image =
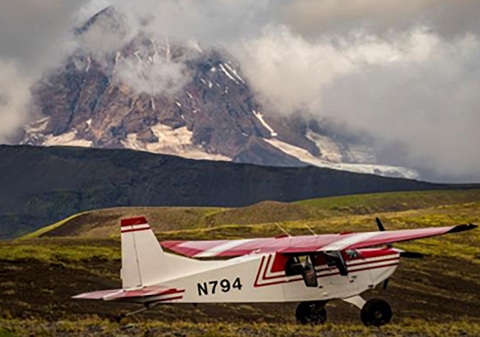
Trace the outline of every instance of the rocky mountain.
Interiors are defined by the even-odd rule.
[[[25,132],[19,143],[45,146],[64,145],[103,148],[127,148],[155,153],[179,155],[186,158],[203,159],[276,166],[304,166],[308,164],[328,168],[398,177],[417,178],[417,172],[405,168],[380,165],[371,149],[353,137],[342,135],[319,122],[297,114],[287,117],[265,111],[238,65],[225,51],[218,49],[204,49],[194,41],[178,42],[160,41],[138,34],[123,45],[102,55],[94,51],[79,48],[67,58],[65,64],[46,74],[33,90],[39,119],[25,127]],[[96,15],[76,31],[79,40],[101,27],[108,27],[121,35],[124,29],[122,17],[111,6]],[[168,78],[169,67],[181,67],[182,79]],[[139,76],[153,85],[144,88],[134,80]],[[121,76],[126,70],[135,71],[135,76]],[[163,91],[154,90],[157,84],[165,86]]]
[[[244,164],[186,159],[167,155],[161,155],[123,149],[96,149],[77,147],[54,147],[8,146],[0,146],[0,238],[11,237],[25,233],[55,222],[78,212],[109,207],[135,206],[244,206],[267,200],[288,202],[319,197],[391,191],[402,191],[469,188],[469,186],[454,186],[433,184],[411,180],[356,173],[313,167],[272,167]]]

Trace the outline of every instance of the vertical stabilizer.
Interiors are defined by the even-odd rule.
[[[159,283],[163,279],[168,276],[168,265],[166,262],[166,256],[154,234],[147,222],[146,217],[135,217],[137,218],[121,219],[121,235],[122,265],[121,276],[123,289],[129,289],[143,287]]]

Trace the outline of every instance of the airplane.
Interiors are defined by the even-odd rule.
[[[340,299],[357,307],[360,311],[361,320],[365,326],[380,326],[389,323],[392,317],[392,309],[386,301],[379,298],[364,300],[360,295],[382,283],[386,287],[390,278],[398,266],[401,257],[419,258],[421,254],[394,248],[393,243],[471,230],[479,226],[472,224],[464,224],[456,226],[386,231],[380,219],[376,219],[379,231],[357,233],[347,232],[336,234],[297,236],[282,235],[274,238],[260,238],[236,240],[170,241],[158,242],[145,217],[121,219],[122,288],[98,291],[73,296],[74,299],[85,299],[136,303],[144,305],[141,309],[124,315],[129,316],[165,303],[187,303],[191,304],[214,303],[299,302],[295,314],[297,321],[303,324],[323,324],[327,318],[325,306],[331,300]],[[164,252],[163,248],[170,250],[176,254]]]

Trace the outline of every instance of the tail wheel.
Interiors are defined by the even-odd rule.
[[[298,322],[302,324],[309,324],[313,325],[324,324],[327,319],[327,312],[325,308],[326,302],[301,302],[297,307],[295,315]]]
[[[131,323],[131,319],[124,313],[121,314],[117,316],[114,316],[110,319],[112,323],[113,322],[117,323],[121,325],[125,325]]]
[[[379,299],[371,299],[365,303],[361,310],[361,320],[365,326],[380,326],[385,325],[389,323],[392,317],[392,310],[390,306],[386,301]]]

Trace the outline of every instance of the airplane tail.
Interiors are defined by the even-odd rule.
[[[166,256],[149,225],[145,217],[135,217],[137,218],[121,219],[121,239],[122,261],[121,277],[122,279],[122,289],[138,288],[155,284],[165,278],[168,274],[169,265],[166,260]]]
[[[147,287],[153,285],[157,285],[163,282],[186,275],[194,270],[198,270],[208,266],[208,263],[195,260],[188,258],[165,253],[149,225],[145,217],[135,217],[137,218],[121,219],[121,239],[122,261],[121,277],[123,289],[134,289]]]

